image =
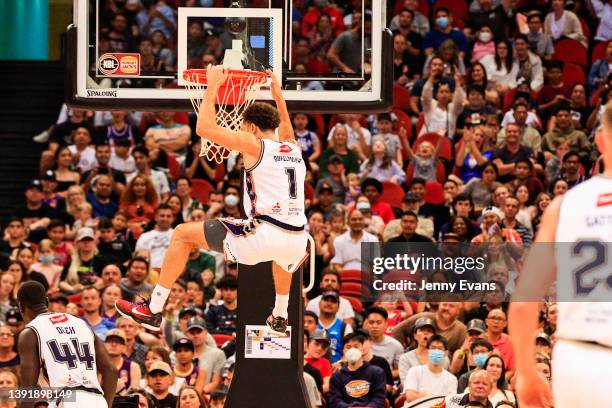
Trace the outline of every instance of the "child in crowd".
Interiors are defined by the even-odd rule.
[[[73,229],[77,231],[83,227],[88,227],[95,228],[97,223],[95,219],[92,217],[92,213],[93,209],[90,203],[81,203],[77,208],[76,214],[75,218],[77,218],[73,225]]]
[[[346,176],[348,187],[345,197],[345,204],[347,205],[355,201],[361,193],[361,181],[359,175],[355,173],[350,173]]]
[[[92,141],[89,130],[85,127],[78,127],[74,132],[73,140],[74,144],[68,147],[73,156],[73,160],[79,170],[80,170],[81,174],[91,170],[98,165],[95,156],[95,149],[90,145]]]
[[[50,239],[44,239],[39,243],[38,252],[38,261],[32,265],[32,271],[42,273],[47,281],[49,287],[48,294],[56,293],[59,289],[59,282],[63,268],[61,266],[54,264],[55,257],[53,243]]]
[[[416,154],[410,147],[407,148],[408,156],[414,167],[413,178],[421,178],[427,181],[436,181],[436,170],[438,162],[438,156],[443,140],[443,136],[440,136],[435,147],[428,141],[423,141],[419,143]]]
[[[372,137],[372,146],[374,141],[381,137],[387,149],[387,153],[389,157],[401,166],[403,162],[402,155],[402,145],[399,136],[392,133],[393,127],[392,119],[390,113],[382,113],[378,115],[377,120],[378,133]]]
[[[132,173],[136,171],[135,161],[133,157],[130,153],[131,142],[129,138],[118,138],[115,142],[115,147],[110,160],[109,165],[115,170],[123,173],[128,174]]]

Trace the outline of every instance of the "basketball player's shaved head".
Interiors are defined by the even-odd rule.
[[[244,122],[250,123],[258,127],[262,132],[271,131],[277,128],[280,124],[280,120],[277,109],[268,103],[256,102],[244,110],[243,117]]]
[[[23,283],[19,290],[17,295],[20,306],[23,313],[26,309],[35,310],[42,308],[46,308],[47,302],[47,295],[46,290],[41,283],[34,281],[30,281]]]

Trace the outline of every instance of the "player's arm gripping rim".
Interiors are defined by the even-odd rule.
[[[38,339],[37,336],[33,330],[29,328],[25,328],[19,335],[18,345],[18,349],[21,361],[20,376],[21,374],[21,382],[20,386],[24,388],[32,388],[38,386],[38,382],[40,370],[40,363]],[[24,400],[18,402],[20,408],[29,408],[35,406],[33,401]]]
[[[200,106],[196,127],[196,131],[198,135],[230,150],[237,151],[256,160],[260,156],[261,146],[260,141],[251,133],[239,130],[233,131],[219,126],[216,121],[216,116],[215,103],[218,91],[221,86],[229,75],[229,71],[221,66],[209,66],[206,73],[207,77],[207,88]]]
[[[96,356],[96,364],[98,373],[101,375],[101,384],[103,393],[109,407],[111,407],[117,390],[118,372],[117,368],[112,363],[103,344],[99,339],[97,335],[94,334],[94,344]]]
[[[266,72],[271,78],[271,94],[276,104],[276,105],[280,120],[278,131],[279,137],[279,141],[286,141],[295,143],[295,134],[286,104],[282,94],[282,88],[276,76],[273,71],[268,69]]]
[[[536,370],[535,361],[535,336],[537,328],[538,304],[535,299],[542,299],[549,287],[555,279],[556,268],[551,260],[555,259],[554,245],[561,201],[561,197],[556,197],[547,208],[543,215],[541,226],[536,238],[536,245],[532,246],[524,266],[522,279],[519,280],[513,296],[517,301],[511,303],[509,311],[509,332],[516,358],[517,380],[516,388],[519,401],[522,407],[528,408],[545,406],[552,402],[552,394],[549,386]]]

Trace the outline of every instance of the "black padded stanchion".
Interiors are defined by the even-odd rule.
[[[252,266],[238,264],[239,281],[237,318],[236,363],[233,378],[224,408],[307,408],[311,407],[306,391],[303,378],[303,312],[302,289],[302,267],[294,273],[291,287],[288,314],[288,321],[291,328],[291,350],[289,359],[255,358],[245,358],[246,331],[245,325],[265,325],[265,321],[274,306],[275,293],[272,275],[272,263],[268,262]]]

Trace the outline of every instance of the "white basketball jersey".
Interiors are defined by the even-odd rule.
[[[102,393],[102,389],[97,376],[96,358],[94,342],[94,334],[84,321],[67,313],[53,313],[49,312],[38,316],[26,326],[34,330],[37,335],[39,344],[39,354],[41,361],[41,367],[45,367],[49,387],[59,388],[80,386],[97,389]]]
[[[245,171],[244,180],[244,208],[248,217],[259,215],[266,215],[291,226],[300,227],[306,224],[304,185],[306,174],[306,168],[298,145],[287,141],[279,142],[267,139],[262,139],[262,151],[256,164]]]
[[[557,327],[557,337],[565,339],[597,342],[612,347],[612,243],[612,208],[612,179],[602,176],[597,176],[574,187],[565,194],[561,203],[556,235],[557,295],[560,300]]]

